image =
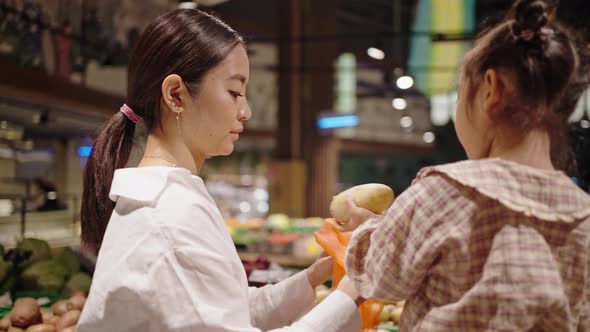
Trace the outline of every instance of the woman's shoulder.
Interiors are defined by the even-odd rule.
[[[175,200],[177,206],[181,206],[188,202],[194,202],[202,198],[206,201],[210,200],[203,181],[200,177],[192,175],[188,170],[180,168],[164,167],[138,167],[134,168],[125,168],[116,170],[112,182],[109,197],[116,202],[122,197],[137,202],[141,202],[147,205],[155,206],[163,199]]]
[[[154,226],[181,227],[188,225],[195,225],[196,221],[213,219],[218,223],[220,216],[213,200],[207,191],[202,179],[193,175],[185,169],[166,167],[144,167],[140,168],[129,168],[117,170],[114,177],[110,195],[111,199],[116,202],[117,216],[128,218],[139,218]]]

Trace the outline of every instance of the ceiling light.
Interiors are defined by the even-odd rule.
[[[405,99],[401,98],[395,98],[394,100],[393,98],[392,104],[393,108],[397,109],[398,110],[403,110],[407,108],[407,103]]]
[[[400,119],[400,126],[404,129],[408,129],[412,127],[413,125],[413,119],[409,116],[405,116]]]
[[[403,90],[409,89],[410,88],[414,85],[414,81],[412,77],[408,76],[402,76],[398,78],[396,82],[397,87]]]
[[[425,143],[430,143],[434,142],[435,138],[435,137],[434,133],[430,132],[425,132],[423,135],[423,139]]]
[[[178,6],[179,9],[196,9],[198,4],[193,1],[182,1],[184,2],[180,2]]]
[[[385,54],[383,50],[376,48],[372,47],[367,50],[367,54],[372,58],[378,60],[383,60],[385,56]]]

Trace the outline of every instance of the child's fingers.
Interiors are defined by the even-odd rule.
[[[346,200],[348,208],[349,214],[349,221],[336,221],[336,226],[340,232],[345,232],[354,231],[358,226],[375,215],[370,211],[360,207],[354,202],[352,195],[349,195]]]
[[[341,232],[347,232],[352,231],[358,226],[353,224],[350,221],[346,223],[336,221],[336,228]]]
[[[352,215],[352,212],[358,210],[359,208],[354,201],[352,195],[348,195],[346,200],[349,210],[351,213]]]

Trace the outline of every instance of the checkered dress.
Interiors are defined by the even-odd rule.
[[[395,301],[407,299],[401,322],[401,331],[590,331],[590,196],[579,189],[562,172],[541,170],[498,159],[476,160],[423,169],[418,175],[412,186],[399,196],[385,215],[368,221],[355,231],[349,245],[346,257],[347,272],[364,297]]]

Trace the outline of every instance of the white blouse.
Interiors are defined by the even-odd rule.
[[[315,294],[304,271],[278,284],[259,288],[249,288],[245,272],[221,214],[207,191],[201,178],[194,176],[186,169],[165,167],[122,168],[115,172],[109,197],[117,203],[104,237],[98,257],[91,290],[77,328],[78,332],[101,331],[228,331],[244,332],[267,331],[319,331],[323,332],[350,331],[359,332],[361,324],[357,308],[352,299],[337,290],[314,308]]]

